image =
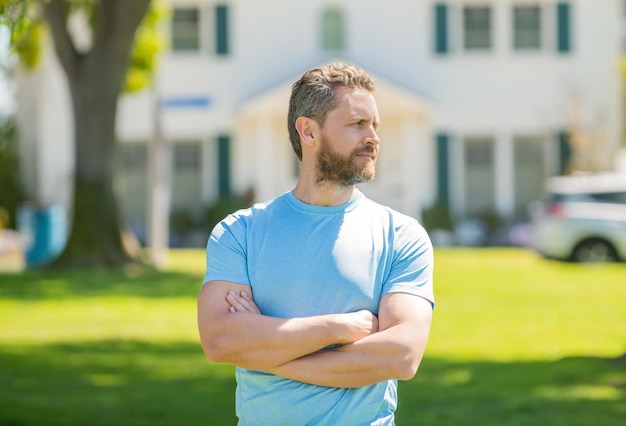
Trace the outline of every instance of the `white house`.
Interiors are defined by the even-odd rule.
[[[381,114],[381,148],[377,179],[360,187],[371,198],[418,218],[436,204],[447,206],[455,219],[497,216],[507,221],[525,221],[527,203],[541,195],[545,177],[578,169],[601,170],[613,168],[612,159],[622,144],[622,90],[619,69],[623,48],[623,13],[620,0],[262,0],[170,0],[173,12],[170,26],[171,50],[164,56],[158,78],[158,110],[152,91],[121,97],[117,125],[120,143],[120,187],[125,216],[139,227],[145,224],[148,149],[158,126],[171,152],[171,211],[185,210],[196,215],[220,198],[253,190],[256,200],[268,199],[294,187],[298,165],[285,128],[290,85],[308,68],[340,59],[355,64],[370,72],[377,80],[376,96]],[[22,116],[28,118],[24,149],[33,153],[26,161],[29,186],[40,202],[68,204],[71,169],[71,129],[67,101],[58,65],[52,58],[38,75],[24,77],[20,100]]]

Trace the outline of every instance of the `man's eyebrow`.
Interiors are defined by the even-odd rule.
[[[361,114],[355,113],[357,114],[352,115],[350,119],[352,120],[359,121],[371,121],[376,119],[366,114]]]

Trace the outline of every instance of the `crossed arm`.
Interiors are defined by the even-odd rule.
[[[380,302],[378,318],[367,311],[285,319],[262,315],[249,293],[251,287],[224,281],[214,281],[204,285],[198,300],[198,323],[202,345],[208,358],[214,361],[230,363],[241,367],[267,371],[282,377],[322,386],[337,387],[358,387],[390,379],[406,380],[413,377],[421,361],[427,342],[431,324],[432,310],[430,302],[418,296],[402,293],[391,293],[384,296]],[[334,349],[323,349],[337,343],[342,345]]]

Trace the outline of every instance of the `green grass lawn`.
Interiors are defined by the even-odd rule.
[[[397,425],[623,425],[626,413],[626,265],[573,265],[546,261],[523,249],[441,250],[436,251],[436,306],[431,340],[418,375],[411,381],[400,383],[400,399]],[[235,425],[233,367],[209,363],[202,354],[196,330],[196,298],[204,271],[203,250],[172,250],[170,267],[166,272],[130,271],[123,273],[72,273],[30,272],[20,275],[0,275],[0,426],[49,425]]]

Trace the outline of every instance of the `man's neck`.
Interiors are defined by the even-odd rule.
[[[322,182],[323,183],[315,183],[310,181],[306,181],[300,178],[292,193],[301,201],[307,204],[322,206],[336,206],[344,204],[352,199],[356,192],[355,185],[344,186]]]

